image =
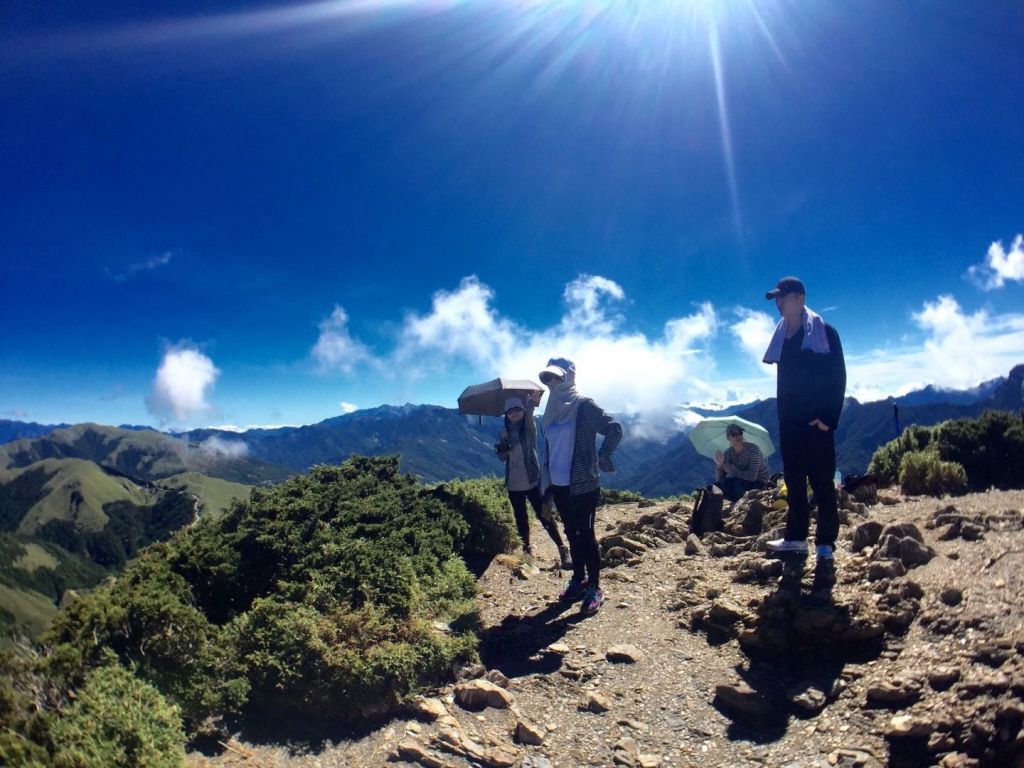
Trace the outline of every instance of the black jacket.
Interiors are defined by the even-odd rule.
[[[829,354],[822,354],[801,348],[803,336],[799,332],[784,342],[778,367],[777,388],[777,404],[780,427],[806,425],[818,418],[834,432],[838,425],[844,401],[846,385],[846,372],[844,356],[839,336],[833,327],[826,323],[825,328],[830,348]]]

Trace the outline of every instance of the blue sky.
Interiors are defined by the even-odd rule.
[[[580,388],[610,409],[672,421],[683,404],[747,400],[774,393],[774,370],[758,362],[776,316],[762,294],[783,274],[798,274],[808,285],[808,303],[837,327],[845,344],[852,395],[868,400],[927,383],[960,388],[1003,373],[1024,358],[1024,120],[1024,5],[1017,3],[585,0],[343,0],[300,4],[272,3],[6,3],[0,37],[0,418],[167,426],[309,424],[350,410],[406,401],[453,406],[463,386],[500,375],[534,375],[552,355],[576,358]]]

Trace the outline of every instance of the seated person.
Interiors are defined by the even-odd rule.
[[[767,463],[761,450],[754,444],[743,441],[743,428],[737,425],[730,425],[725,432],[730,445],[725,452],[716,451],[714,457],[716,465],[716,484],[721,488],[725,497],[731,501],[736,501],[749,490],[766,487],[770,483]]]

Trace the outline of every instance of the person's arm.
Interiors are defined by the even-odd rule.
[[[507,429],[503,429],[499,434],[499,440],[494,446],[495,452],[500,460],[507,462],[511,451],[511,444],[509,440],[509,434]]]
[[[551,484],[549,461],[549,450],[546,435],[543,428],[543,424],[540,425],[540,438],[538,442],[538,455],[540,470],[539,489],[543,498],[547,499],[549,494],[549,488]]]
[[[602,444],[598,452],[598,467],[605,472],[614,472],[615,468],[611,458],[612,454],[621,440],[623,433],[621,425],[591,400],[591,404],[595,411],[596,432],[604,437]]]
[[[832,326],[826,328],[830,347],[826,377],[826,406],[828,411],[822,420],[830,430],[835,431],[838,425],[842,411],[845,395],[847,378],[844,355],[839,335]]]

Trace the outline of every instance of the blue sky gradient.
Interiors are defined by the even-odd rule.
[[[851,394],[868,400],[925,384],[967,387],[1024,361],[1024,120],[1024,4],[757,0],[339,1],[299,4],[208,3],[7,3],[0,33],[0,158],[0,418],[187,426],[308,423],[385,402],[453,403],[464,386],[500,375],[534,375],[553,354],[577,358],[580,388],[611,408],[671,423],[684,403],[731,402],[774,393],[773,370],[757,362],[776,316],[762,295],[782,274],[799,274],[808,285],[808,302],[839,329],[848,356]]]

